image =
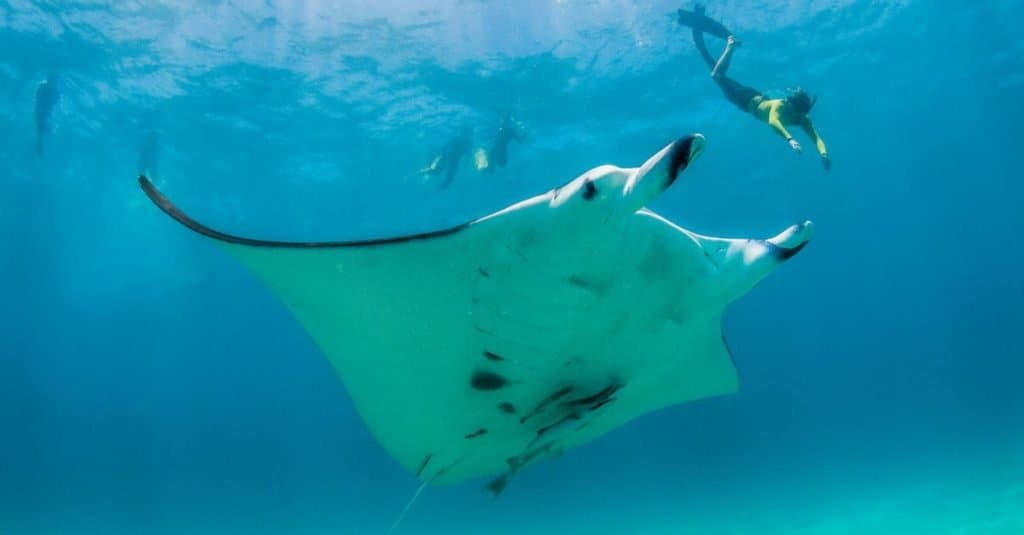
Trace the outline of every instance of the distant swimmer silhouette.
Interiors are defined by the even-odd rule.
[[[479,148],[475,151],[474,158],[477,171],[485,172],[492,172],[497,168],[507,166],[509,144],[513,141],[521,143],[525,141],[525,135],[521,124],[513,118],[511,114],[502,114],[489,149]]]
[[[445,177],[439,186],[440,189],[446,188],[454,179],[458,171],[458,166],[463,157],[471,151],[473,139],[472,127],[463,126],[455,137],[451,138],[440,150],[427,167],[420,171],[429,176],[435,176],[443,173]]]
[[[35,105],[34,112],[35,116],[36,138],[36,155],[42,155],[44,150],[44,137],[48,135],[52,132],[52,127],[51,120],[53,111],[60,97],[58,85],[59,81],[58,76],[55,72],[50,72],[46,80],[40,83],[37,87],[35,95]]]
[[[798,125],[814,142],[825,169],[830,170],[831,162],[824,142],[815,129],[809,114],[816,101],[816,97],[812,97],[802,88],[795,88],[784,98],[769,99],[761,91],[744,85],[728,77],[727,73],[733,53],[741,43],[724,25],[706,16],[703,6],[698,4],[692,11],[678,10],[678,24],[691,28],[696,48],[711,70],[711,76],[722,91],[726,99],[743,111],[750,113],[757,119],[769,125],[788,142],[792,150],[798,153],[802,152],[801,144],[786,130],[785,125]],[[704,39],[705,33],[727,40],[726,47],[717,62],[708,51]]]

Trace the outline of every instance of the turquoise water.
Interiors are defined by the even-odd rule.
[[[1024,70],[1022,2],[714,2],[707,10],[743,39],[729,74],[775,95],[800,84],[820,96],[812,114],[834,164],[826,174],[803,135],[804,155],[720,97],[686,31],[675,23],[676,2],[538,1],[519,2],[213,2],[198,8],[187,3],[0,2],[0,443],[0,533],[385,533],[418,485],[370,436],[327,361],[280,303],[239,263],[164,217],[142,194],[134,180],[144,159],[157,184],[197,218],[240,234],[279,239],[348,239],[437,229],[483,215],[605,163],[634,166],[673,139],[698,130],[709,140],[700,161],[650,207],[690,229],[719,236],[767,236],[804,217],[816,221],[816,238],[804,251],[730,308],[723,321],[742,381],[740,393],[660,410],[522,473],[497,501],[481,491],[482,481],[426,489],[396,533],[771,534],[1024,534],[1023,256],[1019,248]],[[466,124],[485,140],[502,113],[512,111],[528,138],[510,146],[508,166],[490,175],[474,171],[468,157],[447,189],[417,172]],[[35,91],[52,71],[60,93],[40,155],[36,150]]]

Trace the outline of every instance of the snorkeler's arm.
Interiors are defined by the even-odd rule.
[[[780,119],[779,107],[780,107],[777,103],[770,108],[767,120],[768,125],[778,132],[782,137],[788,141],[792,140],[793,136],[786,130]]]
[[[430,164],[426,167],[420,170],[421,173],[430,174],[437,172],[439,168],[443,155],[438,155],[433,158]]]
[[[825,143],[816,131],[810,118],[805,116],[801,122],[801,127],[814,142],[822,160],[822,163],[826,171],[830,170],[831,166],[831,161],[828,155]]]
[[[823,157],[827,157],[827,151],[826,146],[823,140],[816,131],[810,118],[805,116],[801,124],[802,128],[810,138],[814,141],[819,154]]]

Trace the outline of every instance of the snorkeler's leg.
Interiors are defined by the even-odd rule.
[[[696,29],[695,28],[692,32],[694,44],[702,58],[703,58],[708,67],[713,69],[716,64],[716,60],[710,53],[707,48],[702,32]]]
[[[446,170],[446,176],[444,181],[439,185],[439,189],[444,189],[448,187],[453,181],[458,170],[456,165],[450,165]]]
[[[732,56],[736,48],[740,46],[740,42],[733,36],[729,36],[727,42],[726,46],[721,56],[718,61],[714,66],[711,73],[712,77],[717,78],[725,76],[730,65]]]
[[[431,162],[427,167],[421,169],[420,172],[424,174],[433,174],[437,172],[439,168],[443,155],[437,155]]]
[[[475,169],[479,172],[488,172],[493,171],[488,153],[483,147],[478,147],[473,153]]]
[[[36,139],[35,150],[37,155],[42,155],[44,148],[44,137],[48,134],[50,130],[48,122],[49,114],[46,110],[41,111],[37,104],[35,120],[36,132]]]

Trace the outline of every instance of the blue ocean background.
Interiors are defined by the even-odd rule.
[[[257,237],[305,240],[353,239],[436,229],[483,215],[555,186],[601,163],[635,166],[678,136],[701,131],[709,143],[683,180],[649,206],[689,229],[715,236],[767,237],[806,217],[816,223],[815,240],[728,310],[723,323],[742,379],[740,393],[664,409],[520,474],[497,501],[481,490],[484,481],[425,489],[396,534],[1024,534],[1024,249],[1022,245],[1024,42],[1022,1],[714,1],[707,9],[744,40],[729,71],[738,81],[777,93],[799,84],[820,96],[812,115],[834,163],[826,174],[802,133],[805,153],[797,156],[775,134],[722,99],[674,11],[684,4],[668,0],[380,1],[44,2],[0,1],[0,480],[0,533],[385,533],[418,485],[370,436],[325,357],[268,289],[223,251],[174,223],[147,200],[135,183],[143,141],[158,131],[157,184],[187,212],[217,228]],[[491,176],[464,167],[448,189],[439,189],[416,173],[464,123],[486,132],[506,110],[524,124],[530,139],[511,146],[508,168]],[[61,95],[43,156],[36,155],[33,110],[36,86],[57,71]]]

